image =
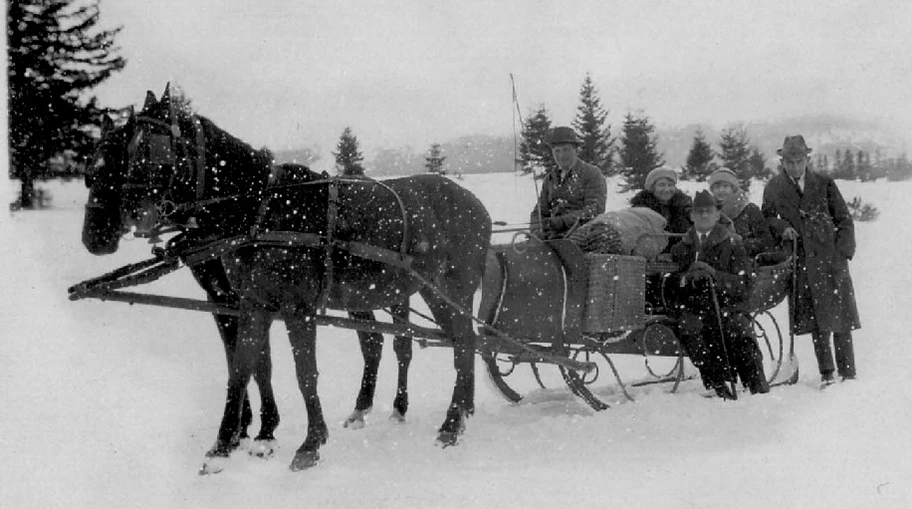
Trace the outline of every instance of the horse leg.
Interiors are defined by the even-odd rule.
[[[359,342],[364,363],[361,385],[353,412],[347,417],[343,424],[345,428],[360,429],[365,426],[364,417],[371,410],[375,394],[376,384],[379,366],[382,354],[383,340],[383,334],[358,331]],[[363,320],[375,320],[375,315],[371,311],[349,312],[351,318]]]
[[[232,364],[236,349],[238,329],[238,319],[234,317],[222,315],[213,315],[223,343],[225,350],[227,365],[230,371]],[[252,421],[252,410],[248,395],[245,393],[243,400],[240,427],[238,436],[238,440],[249,438],[248,432],[248,428]]]
[[[263,342],[263,346],[259,353],[253,376],[259,390],[261,402],[260,417],[261,421],[259,434],[254,438],[253,446],[250,450],[250,455],[262,458],[271,457],[275,449],[275,438],[274,433],[280,421],[279,415],[271,382],[272,373],[271,350],[267,329],[267,340]],[[250,399],[245,397],[245,401]]]
[[[241,317],[239,321],[237,339],[229,370],[225,408],[215,444],[206,454],[206,459],[200,470],[200,475],[220,472],[231,452],[238,446],[243,404],[246,394],[246,389],[263,349],[263,343],[268,341],[268,329],[272,319],[270,311],[246,305],[241,302]]]
[[[318,375],[316,353],[316,324],[311,310],[289,305],[282,311],[287,327],[292,348],[299,388],[304,399],[308,417],[308,431],[305,440],[297,450],[289,468],[293,471],[297,471],[312,467],[319,461],[319,447],[327,442],[328,431],[324,418],[317,389]]]
[[[397,386],[397,392],[393,404],[393,411],[389,419],[398,422],[404,422],[409,403],[408,392],[408,372],[412,356],[412,339],[405,336],[396,336],[394,340],[394,348],[397,358],[398,371]],[[407,302],[406,304],[395,305],[391,308],[391,312],[395,319],[407,324],[409,317],[409,307]]]
[[[438,444],[444,447],[456,445],[458,435],[464,431],[466,418],[474,412],[474,367],[475,337],[471,317],[463,314],[431,290],[425,287],[421,293],[442,329],[453,342],[454,364],[457,376],[453,394],[445,419],[439,430],[437,440]],[[459,296],[456,292],[449,292],[443,291],[463,309],[471,310],[472,294]]]
[[[269,344],[266,340],[255,370],[254,377],[261,399],[261,429],[255,440],[271,440],[279,421],[279,415],[271,383],[271,374],[272,370]],[[218,261],[210,261],[190,268],[197,282],[206,293],[211,302],[228,306],[237,305],[238,297],[232,291],[226,276],[224,266]],[[226,353],[227,365],[230,369],[237,341],[238,327],[238,317],[223,315],[213,315]],[[252,410],[249,397],[245,392],[242,412],[239,439],[248,438],[248,428],[252,421]]]

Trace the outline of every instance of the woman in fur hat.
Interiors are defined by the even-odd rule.
[[[730,169],[723,167],[712,173],[708,179],[709,188],[715,198],[720,204],[724,220],[730,221],[735,231],[742,239],[745,248],[748,254],[752,258],[761,253],[772,251],[774,241],[766,220],[756,204],[751,203],[745,192],[741,189],[739,179]]]
[[[647,207],[661,214],[667,221],[666,228],[667,232],[682,234],[688,231],[692,224],[690,218],[691,198],[677,188],[677,176],[674,170],[667,165],[654,169],[648,173],[645,183],[645,188],[631,198],[630,203],[632,207]],[[669,252],[671,247],[680,239],[672,236],[664,252]]]

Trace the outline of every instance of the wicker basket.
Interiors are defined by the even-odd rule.
[[[588,253],[586,257],[589,268],[589,283],[583,321],[583,332],[604,332],[634,329],[642,325],[645,313],[645,257]]]

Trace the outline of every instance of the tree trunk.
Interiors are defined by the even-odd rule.
[[[30,209],[34,208],[34,182],[30,175],[21,175],[20,177],[21,187],[19,205],[20,209]]]

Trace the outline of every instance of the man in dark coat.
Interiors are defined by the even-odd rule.
[[[790,294],[789,304],[792,315],[792,331],[796,334],[811,334],[821,377],[821,388],[835,383],[834,370],[844,381],[856,378],[856,370],[851,330],[861,328],[848,263],[855,254],[854,222],[843,198],[832,178],[808,170],[810,152],[803,135],[786,136],[782,148],[777,151],[781,158],[783,170],[771,179],[764,191],[761,209],[776,237],[788,241],[797,241],[797,294],[794,300]],[[831,333],[835,350],[835,366],[830,341]]]
[[[694,225],[671,251],[672,258],[678,268],[671,278],[678,316],[677,335],[694,365],[699,369],[704,385],[722,398],[735,399],[734,395],[726,385],[726,381],[734,381],[736,374],[751,393],[767,393],[769,388],[763,369],[761,354],[748,318],[745,313],[750,281],[750,261],[739,238],[726,226],[719,224],[721,213],[714,197],[707,191],[700,191],[696,195],[690,215]]]
[[[607,195],[607,186],[604,176],[599,168],[578,158],[577,153],[582,142],[571,127],[560,126],[551,130],[547,138],[547,142],[551,148],[557,167],[545,175],[538,201],[530,216],[531,231],[544,239],[564,238],[576,228],[586,223],[605,211]]]

